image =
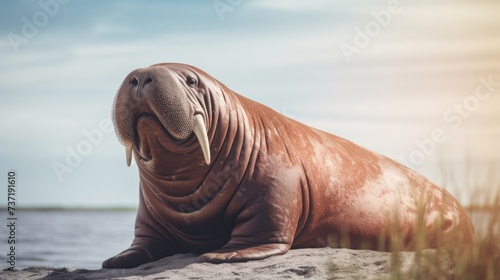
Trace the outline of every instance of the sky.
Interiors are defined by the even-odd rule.
[[[304,123],[350,140],[371,150],[397,160],[446,188],[464,204],[473,203],[499,189],[500,179],[500,3],[496,1],[431,0],[371,1],[224,0],[206,1],[138,1],[21,0],[0,2],[0,177],[6,178],[0,196],[3,206],[7,200],[6,182],[9,170],[16,170],[16,202],[19,207],[136,207],[138,202],[139,180],[137,166],[126,167],[124,148],[116,138],[110,121],[113,99],[124,77],[134,69],[161,62],[182,62],[201,68],[235,91]]]

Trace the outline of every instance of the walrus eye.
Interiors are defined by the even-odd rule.
[[[192,77],[188,77],[186,81],[186,84],[191,87],[195,87],[197,83],[197,80],[196,79]]]

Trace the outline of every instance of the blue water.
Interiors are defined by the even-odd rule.
[[[18,219],[16,223],[16,268],[22,269],[31,266],[72,267],[77,268],[96,269],[101,267],[102,261],[124,250],[131,244],[134,234],[134,224],[136,211],[99,211],[18,211],[16,215]],[[6,254],[8,248],[7,239],[9,235],[6,216],[0,216],[0,236],[1,268],[9,267]]]
[[[69,267],[91,269],[97,269],[101,267],[102,261],[128,248],[134,236],[134,226],[136,211],[99,211],[18,211],[16,225],[16,268],[20,269],[33,266]],[[1,268],[10,267],[6,262],[8,245],[7,240],[9,233],[6,225],[8,224],[6,215],[2,215],[0,222],[0,254]],[[483,213],[473,213],[471,217],[477,233],[485,231],[489,214]]]

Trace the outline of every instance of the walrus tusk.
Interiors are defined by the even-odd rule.
[[[206,129],[202,115],[198,114],[194,114],[194,124],[193,131],[195,134],[200,144],[205,160],[206,164],[209,165],[210,163],[210,151],[207,133]]]
[[[126,156],[127,166],[130,166],[131,164],[132,154],[133,142],[127,142],[126,144],[125,142]]]

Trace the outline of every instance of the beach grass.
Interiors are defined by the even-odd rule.
[[[489,280],[500,279],[500,198],[498,195],[495,204],[487,207],[482,207],[483,215],[489,215],[486,232],[478,232],[472,245],[456,246],[443,246],[433,250],[421,248],[416,248],[414,261],[409,271],[403,272],[397,262],[392,264],[392,279],[482,279]],[[399,252],[393,252],[395,256]]]
[[[389,279],[397,280],[402,279],[417,279],[421,280],[440,279],[476,279],[493,280],[500,279],[500,196],[497,196],[495,204],[487,206],[483,206],[479,209],[475,207],[469,211],[480,212],[482,218],[486,217],[484,232],[478,232],[472,244],[466,245],[457,244],[453,246],[448,245],[444,246],[439,246],[435,249],[426,249],[425,234],[421,231],[417,230],[415,240],[416,243],[415,250],[411,252],[410,265],[408,265],[408,252],[402,250],[403,246],[403,238],[398,238],[399,231],[392,232],[392,237],[390,243],[390,263],[388,269],[390,273]],[[336,279],[336,276],[341,272],[345,275],[347,269],[341,269],[332,262],[329,267],[330,275],[330,279]],[[365,275],[357,274],[356,269],[353,267],[349,274],[354,279],[365,279]],[[358,269],[358,273],[363,270]]]
[[[429,250],[416,246],[414,261],[409,271],[402,273],[397,277],[393,275],[392,279],[480,279],[489,280],[500,279],[500,184],[492,164],[483,176],[474,176],[475,171],[471,162],[467,161],[463,172],[457,172],[441,163],[440,168],[446,180],[442,183],[456,192],[462,191],[461,195],[470,195],[470,204],[466,209],[475,227],[475,237],[472,244],[464,245],[458,244],[438,246],[436,250]],[[468,188],[460,188],[460,181],[465,182]],[[396,265],[392,269],[401,271],[401,268]],[[486,179],[480,182],[479,177]],[[418,233],[422,236],[423,232]]]
[[[471,244],[461,244],[457,242],[438,242],[436,249],[428,249],[427,236],[434,233],[429,233],[424,224],[425,209],[421,200],[415,201],[417,211],[416,220],[416,228],[414,232],[413,248],[410,254],[403,248],[407,245],[401,232],[397,226],[391,226],[388,230],[391,237],[389,241],[384,238],[380,238],[379,249],[386,252],[385,248],[389,248],[390,256],[390,263],[388,269],[390,273],[389,279],[397,280],[402,279],[417,279],[421,280],[440,279],[478,279],[491,280],[500,279],[500,183],[495,182],[499,180],[491,180],[490,188],[477,188],[471,197],[473,202],[466,209],[475,227],[475,238]],[[332,263],[329,268],[331,279],[335,279],[338,271],[337,267]],[[394,211],[393,221],[398,225],[398,211]],[[445,220],[438,218],[436,230],[441,228],[440,220]],[[360,279],[365,279],[364,275],[354,275]],[[389,246],[383,242],[389,242]],[[387,236],[387,232],[382,235]]]

